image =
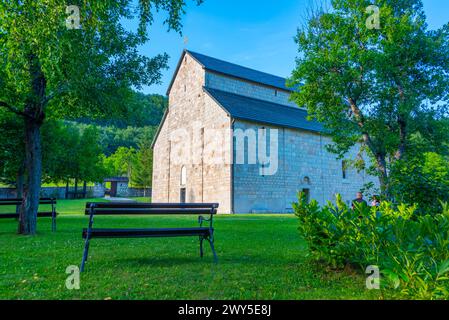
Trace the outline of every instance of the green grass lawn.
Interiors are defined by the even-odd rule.
[[[86,272],[81,275],[81,290],[70,290],[65,287],[67,266],[80,264],[84,244],[81,235],[81,229],[87,226],[87,217],[82,215],[86,200],[60,200],[57,208],[61,215],[57,218],[58,231],[52,234],[50,219],[41,217],[38,224],[39,234],[33,237],[15,235],[17,221],[10,219],[0,219],[0,299],[222,299],[380,299],[380,292],[365,290],[365,277],[361,274],[325,270],[309,261],[305,243],[298,235],[296,218],[292,215],[222,215],[215,218],[215,241],[219,262],[214,265],[210,248],[205,246],[205,258],[199,258],[198,238],[116,239],[92,239]],[[95,227],[176,227],[197,225],[196,216],[100,217],[95,218]]]

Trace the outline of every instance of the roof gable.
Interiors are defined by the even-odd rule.
[[[187,53],[206,70],[218,73],[232,77],[245,80],[256,83],[272,87],[291,92],[294,90],[286,86],[286,79],[278,76],[273,75],[231,63],[188,50],[184,50],[181,55],[171,81],[167,90],[167,96],[170,92],[184,57]]]
[[[286,79],[281,77],[270,74],[252,69],[228,62],[211,57],[198,53],[190,51],[185,51],[188,53],[196,60],[207,70],[238,78],[284,90],[287,91],[294,91],[286,86]]]

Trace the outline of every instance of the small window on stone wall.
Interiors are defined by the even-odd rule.
[[[342,162],[342,177],[343,179],[347,179],[347,162],[348,161],[344,160]]]
[[[181,176],[180,185],[182,186],[186,186],[187,178],[187,171],[185,166],[184,165],[181,169]]]
[[[275,96],[278,96],[278,90],[275,90]]]

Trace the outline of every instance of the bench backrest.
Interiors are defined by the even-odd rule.
[[[123,202],[101,203],[90,203],[86,203],[85,214],[90,215],[92,209],[94,215],[162,215],[166,214],[181,215],[193,215],[210,214],[208,215],[216,214],[218,206],[218,203],[137,203]]]
[[[10,199],[0,199],[0,205],[21,205],[23,200],[24,199],[18,198],[12,198]],[[39,200],[39,204],[46,205],[44,204],[49,204],[53,205],[56,204],[56,199],[52,198],[42,198]]]

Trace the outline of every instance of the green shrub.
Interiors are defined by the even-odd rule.
[[[431,152],[427,152],[422,154],[411,156],[401,161],[395,162],[390,169],[390,193],[397,202],[411,204],[416,203],[418,206],[417,214],[425,214],[439,211],[439,204],[438,200],[447,202],[449,199],[449,162],[447,157]]]
[[[356,205],[353,211],[344,203],[339,195],[336,196],[336,205],[329,202],[321,208],[315,200],[308,203],[305,195],[300,193],[298,197],[299,201],[293,204],[294,210],[300,221],[299,230],[309,244],[310,251],[314,258],[334,268],[342,268],[348,264],[364,270],[368,265],[375,265],[379,266],[383,279],[382,288],[395,288],[394,293],[403,298],[422,299],[449,299],[449,206],[444,203],[442,213],[422,215],[415,215],[416,206],[408,206],[403,204],[395,207],[390,203],[384,202],[378,207],[368,207],[364,205]]]

